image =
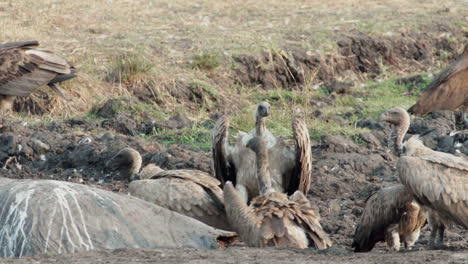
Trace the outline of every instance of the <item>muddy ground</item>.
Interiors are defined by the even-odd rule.
[[[398,184],[395,172],[396,157],[386,146],[390,127],[373,120],[365,120],[358,123],[359,126],[368,127],[371,131],[360,135],[357,143],[340,136],[324,136],[319,140],[313,142],[314,167],[312,185],[308,197],[318,209],[322,218],[321,223],[330,236],[336,248],[325,252],[287,250],[283,249],[251,249],[238,246],[222,250],[202,251],[184,249],[174,250],[126,250],[90,252],[64,256],[54,256],[44,255],[5,263],[29,263],[34,260],[42,262],[95,263],[98,258],[104,263],[135,262],[180,262],[189,259],[193,262],[237,262],[241,259],[250,262],[285,262],[292,258],[298,262],[345,262],[356,263],[361,261],[387,263],[401,262],[420,263],[432,261],[439,263],[443,262],[458,263],[468,262],[467,248],[468,232],[453,226],[447,233],[449,249],[442,251],[424,251],[430,230],[425,228],[414,250],[408,253],[389,253],[381,243],[370,253],[357,255],[349,251],[357,219],[361,215],[364,202],[368,195],[382,187]],[[209,153],[182,145],[163,146],[154,140],[149,140],[135,134],[144,134],[148,127],[169,126],[178,129],[191,125],[183,115],[179,114],[167,120],[156,122],[142,119],[136,123],[126,112],[108,113],[104,106],[100,111],[102,119],[73,119],[48,123],[29,124],[25,121],[13,120],[2,120],[0,131],[0,161],[3,166],[1,174],[11,178],[53,179],[76,182],[106,189],[116,192],[127,193],[128,180],[122,178],[110,168],[105,167],[105,162],[121,148],[131,146],[143,154],[144,164],[153,162],[165,169],[191,168],[212,172]],[[448,136],[455,129],[464,127],[456,113],[449,111],[432,113],[427,119],[414,118],[409,133],[421,135],[426,145],[440,151],[468,154],[468,138],[464,135]],[[202,121],[209,128],[215,123],[215,119]]]
[[[267,248],[261,249],[255,248],[233,247],[228,249],[212,250],[178,249],[159,249],[153,250],[127,249],[111,250],[62,255],[41,255],[20,259],[8,259],[0,260],[0,263],[67,263],[71,264],[78,263],[82,264],[93,263],[168,263],[281,263],[354,263],[360,264],[370,263],[468,263],[468,251],[421,251],[392,253],[381,251],[374,251],[371,253],[365,253],[355,254],[343,249],[330,249],[322,252],[318,252],[313,250],[298,250],[279,248]]]

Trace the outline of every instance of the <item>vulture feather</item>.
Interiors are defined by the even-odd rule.
[[[196,170],[163,170],[153,164],[146,165],[139,174],[142,162],[141,155],[135,150],[131,148],[124,148],[115,155],[107,164],[108,167],[114,168],[119,170],[124,178],[129,178],[134,180],[129,185],[129,190],[130,194],[137,197],[160,206],[196,219],[216,228],[226,230],[232,230],[226,217],[223,199],[223,192],[217,179],[204,172]]]
[[[39,87],[45,85],[50,87],[62,97],[66,98],[58,87],[57,83],[76,77],[76,72],[75,67],[61,57],[49,51],[38,48],[39,44],[37,41],[27,41],[23,42],[13,42],[0,44],[0,111],[10,111],[13,105],[14,96],[27,96]]]

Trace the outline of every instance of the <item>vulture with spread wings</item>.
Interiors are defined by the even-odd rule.
[[[468,126],[468,43],[464,49],[463,53],[451,64],[444,69],[431,83],[422,94],[418,100],[408,111],[409,113],[423,115],[438,110],[454,110],[460,108],[463,112],[464,121]]]
[[[11,110],[15,96],[27,96],[40,86],[47,85],[50,87],[62,97],[66,98],[57,86],[57,83],[76,77],[75,72],[75,68],[63,58],[49,51],[38,48],[39,44],[37,41],[26,41],[24,42],[13,42],[0,44],[0,110],[2,112]]]
[[[249,246],[256,247],[273,246],[280,247],[305,248],[310,247],[318,249],[324,249],[330,247],[332,242],[320,224],[320,216],[315,212],[306,196],[299,190],[290,196],[273,190],[269,160],[270,151],[267,147],[268,143],[263,136],[266,131],[263,120],[268,116],[268,112],[259,107],[257,111],[257,117],[256,134],[247,143],[247,147],[255,152],[256,162],[255,167],[257,174],[256,179],[258,183],[259,195],[253,199],[249,206],[243,200],[239,193],[228,180],[224,187],[224,197],[226,212],[229,221],[244,242]]]
[[[307,195],[310,186],[310,182],[312,167],[312,157],[310,140],[308,131],[304,121],[301,117],[297,117],[292,121],[293,134],[295,142],[295,146],[289,146],[284,139],[275,136],[265,128],[265,130],[262,136],[266,143],[268,149],[271,180],[272,188],[277,192],[285,193],[292,195],[297,189]],[[256,135],[256,128],[248,133],[240,132],[234,145],[229,144],[228,139],[229,120],[226,116],[222,116],[216,123],[213,133],[212,153],[216,178],[223,184],[228,181],[232,182],[242,198],[246,202],[259,195],[259,191],[257,182],[256,161],[255,153],[245,145]],[[257,106],[257,114],[270,111],[270,104],[263,102]],[[256,126],[259,126],[258,121]]]

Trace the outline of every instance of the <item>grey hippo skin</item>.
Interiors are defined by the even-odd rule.
[[[0,178],[0,246],[0,257],[23,257],[45,252],[54,253],[69,253],[99,249],[134,248],[168,248],[185,247],[205,249],[211,249],[218,248],[217,238],[225,235],[229,237],[233,234],[215,229],[193,219],[152,204],[131,196],[119,194],[83,185],[65,182],[49,180],[15,180]]]

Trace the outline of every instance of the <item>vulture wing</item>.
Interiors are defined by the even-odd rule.
[[[148,180],[139,180],[131,182],[129,186],[130,193],[135,196],[147,201],[188,216],[192,217],[217,228],[227,230],[231,229],[226,218],[223,201],[223,193],[219,186],[219,181],[204,172],[191,170],[170,170],[161,172],[154,176]]]
[[[355,252],[367,252],[373,249],[373,248],[377,242],[385,240],[385,232],[387,227],[392,224],[398,223],[402,215],[405,204],[410,203],[414,198],[402,184],[382,189],[372,194],[367,198],[364,210],[355,231],[352,246]]]
[[[228,137],[229,121],[227,117],[223,115],[216,123],[213,130],[212,145],[212,153],[215,176],[221,183],[223,186],[227,181],[231,181],[236,186],[236,169],[234,163],[227,152],[228,142]]]
[[[332,243],[328,236],[320,224],[320,217],[316,215],[311,206],[310,203],[302,192],[296,191],[289,200],[284,193],[273,192],[266,195],[257,197],[252,200],[252,207],[257,219],[261,219],[261,231],[262,239],[266,245],[281,247],[304,248],[308,247],[313,247],[317,249],[324,249],[330,247]]]
[[[285,189],[288,194],[291,195],[298,190],[305,194],[307,194],[310,187],[311,176],[312,170],[312,156],[310,139],[307,127],[305,122],[302,117],[298,116],[293,120],[292,125],[293,133],[296,144],[295,153],[295,162],[292,174],[290,176],[289,185]]]
[[[296,219],[299,219],[298,223],[303,223],[303,226],[305,226],[308,236],[314,243],[314,247],[317,249],[324,249],[332,246],[332,243],[328,235],[323,229],[320,223],[320,216],[316,215],[310,204],[309,200],[307,198],[302,192],[296,191],[289,199],[294,202],[299,206],[296,207],[298,211],[296,215]]]
[[[28,42],[20,42],[1,44],[0,47],[0,94],[15,96],[27,96],[37,88],[45,84],[53,85],[54,83],[73,78],[75,70],[67,61],[51,52],[32,48],[37,47],[38,41],[30,41]]]
[[[438,110],[453,110],[465,104],[468,104],[468,82],[465,81],[468,79],[468,44],[463,54],[458,57],[456,61],[451,64],[436,77],[419,98],[416,104],[411,107],[407,112],[414,114],[426,114]]]
[[[24,41],[20,42],[12,42],[4,43],[0,44],[0,50],[12,49],[16,48],[27,49],[34,48],[39,46],[39,42],[37,41]]]
[[[178,178],[190,181],[195,183],[201,186],[206,190],[212,193],[219,202],[223,203],[223,193],[220,187],[220,182],[209,174],[202,171],[194,170],[167,170],[159,173],[151,177],[151,179],[170,178]]]
[[[431,153],[417,157],[404,156],[400,158],[397,165],[399,176],[401,181],[414,195],[420,203],[431,208],[436,211],[439,215],[467,228],[468,228],[468,159],[465,157],[459,157],[444,153],[433,151]]]

